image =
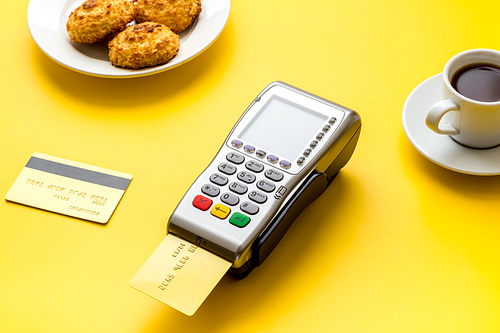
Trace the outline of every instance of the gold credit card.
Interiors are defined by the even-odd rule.
[[[137,273],[130,282],[130,286],[164,303],[189,316],[193,315],[199,307],[232,265],[232,263],[220,257],[174,235],[168,234],[159,246]]]
[[[59,158],[39,153],[34,153],[6,195],[6,200],[54,212],[100,223],[107,223],[132,179],[132,175]]]

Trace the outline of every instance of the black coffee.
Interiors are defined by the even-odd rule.
[[[484,64],[478,63],[463,68],[456,72],[452,78],[451,83],[453,87],[462,95],[474,100],[485,102],[493,102],[500,101],[500,68],[490,64]]]

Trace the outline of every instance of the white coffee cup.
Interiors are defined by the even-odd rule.
[[[429,110],[426,116],[426,124],[430,129],[439,134],[450,135],[454,140],[463,145],[473,148],[489,148],[500,145],[500,101],[490,102],[485,102],[469,98],[461,94],[452,86],[451,82],[454,75],[465,67],[469,67],[475,64],[490,64],[500,68],[500,52],[495,50],[485,49],[473,49],[458,54],[451,58],[445,65],[442,76],[443,88],[442,93],[443,99],[434,104]]]

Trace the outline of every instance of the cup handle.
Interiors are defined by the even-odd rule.
[[[459,111],[459,107],[455,103],[449,99],[439,101],[432,106],[429,110],[426,116],[425,122],[428,127],[435,132],[439,134],[451,135],[455,135],[459,134],[459,130],[454,127],[450,124],[442,124],[439,126],[441,120],[446,113],[453,111]]]

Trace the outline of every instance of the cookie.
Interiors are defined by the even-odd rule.
[[[162,23],[171,29],[174,33],[178,33],[190,27],[201,12],[202,11],[201,0],[138,0],[135,4],[135,10],[136,22],[140,23],[148,21]]]
[[[166,63],[176,56],[180,45],[179,36],[173,32],[166,26],[162,24],[154,22],[146,22],[127,27],[125,30],[117,34],[108,44],[109,50],[109,57],[113,66],[134,69],[156,66]]]
[[[92,44],[102,39],[108,35],[122,30],[126,28],[127,24],[134,20],[134,7],[132,2],[128,0],[87,0],[70,14],[66,26],[69,37],[74,42],[82,44]]]

